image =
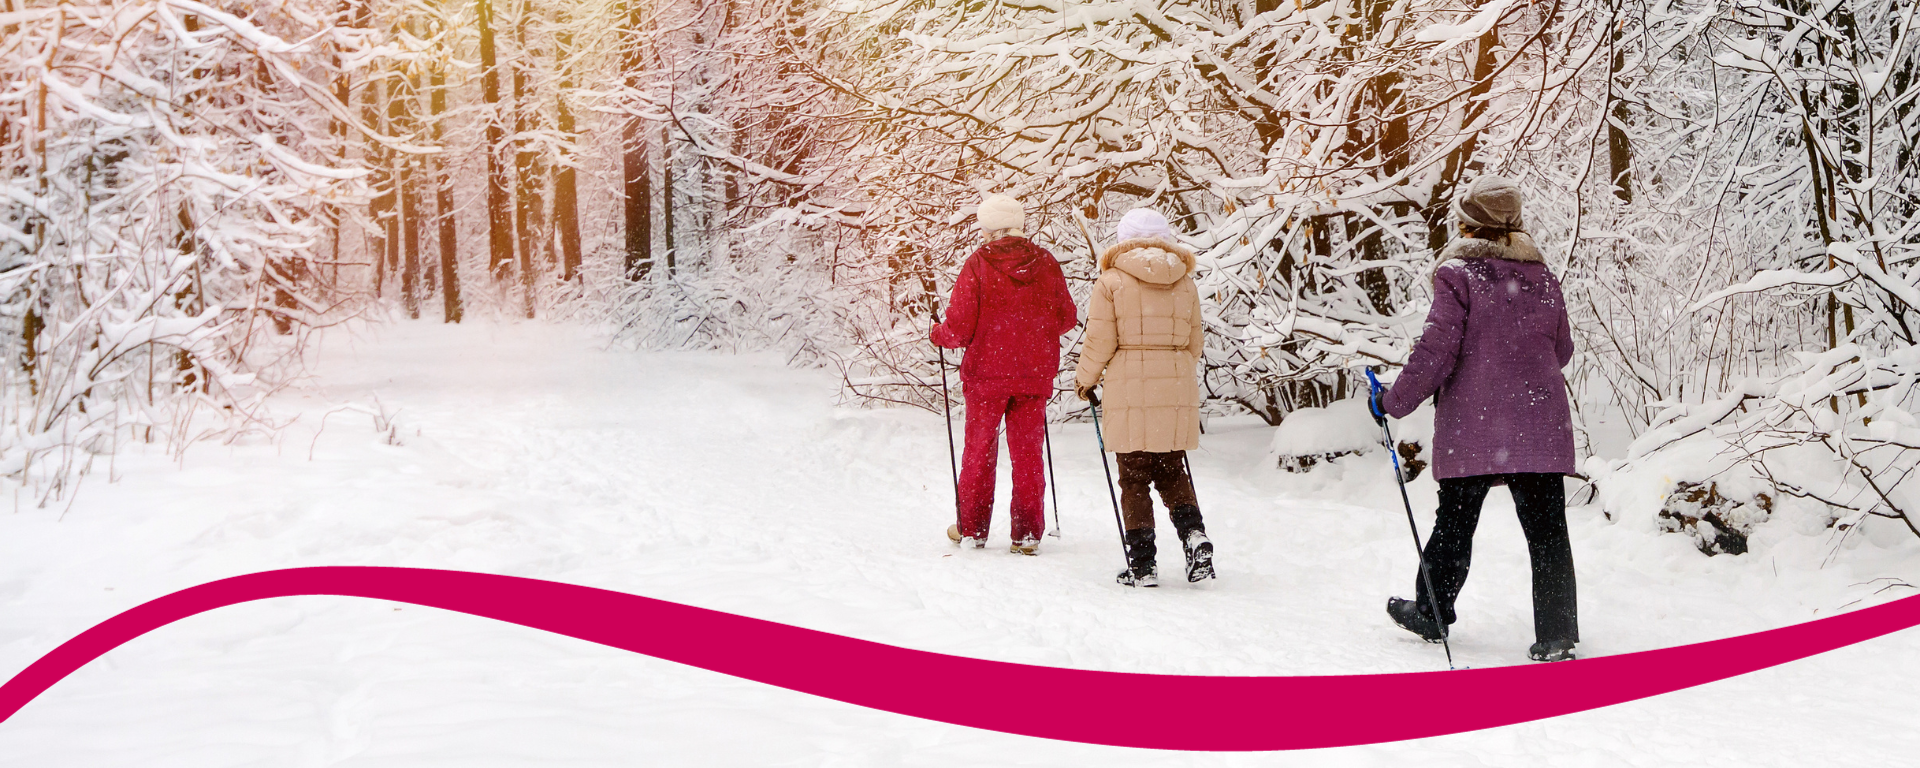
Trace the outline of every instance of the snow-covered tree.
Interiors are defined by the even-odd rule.
[[[1816,501],[1834,511],[1842,529],[1869,515],[1904,520],[1918,535],[1910,477],[1920,460],[1914,429],[1914,329],[1920,289],[1911,267],[1916,245],[1914,211],[1917,70],[1913,5],[1895,2],[1829,4],[1740,2],[1723,18],[1707,17],[1708,8],[1671,8],[1651,26],[1671,25],[1686,57],[1667,54],[1665,66],[1700,84],[1685,92],[1726,95],[1657,116],[1690,137],[1665,144],[1692,158],[1693,177],[1674,177],[1690,163],[1662,159],[1654,171],[1668,177],[1638,188],[1691,195],[1692,222],[1676,226],[1692,257],[1637,243],[1622,252],[1647,259],[1674,281],[1651,296],[1661,304],[1651,325],[1682,330],[1676,339],[1629,328],[1615,367],[1628,380],[1614,391],[1625,403],[1648,409],[1651,419],[1624,461],[1594,463],[1596,474],[1611,478],[1705,451],[1715,458],[1690,471],[1702,475],[1758,479],[1777,493]],[[1633,286],[1648,267],[1615,269],[1616,285]]]
[[[882,233],[898,267],[947,275],[968,248],[967,218],[954,213],[984,190],[1010,191],[1028,201],[1042,237],[1064,251],[1097,252],[1106,221],[1133,206],[1159,206],[1204,253],[1200,280],[1210,302],[1208,388],[1214,398],[1241,404],[1275,422],[1293,407],[1322,404],[1351,392],[1350,367],[1365,363],[1398,362],[1417,316],[1411,310],[1434,251],[1449,239],[1444,203],[1472,168],[1504,165],[1533,137],[1562,121],[1558,103],[1596,52],[1605,20],[1586,8],[1450,2],[1184,3],[1155,7],[1123,2],[999,4],[929,0],[834,6],[816,22],[834,27],[843,54],[816,73],[865,124],[839,141],[840,188],[860,191],[862,226]]]
[[[301,337],[338,316],[330,271],[315,268],[316,244],[327,238],[330,208],[361,196],[357,170],[338,167],[329,121],[365,136],[367,130],[328,87],[333,54],[360,50],[353,35],[334,35],[332,9],[288,4],[278,13],[246,15],[192,0],[32,3],[0,17],[8,66],[0,74],[0,186],[6,202],[0,217],[0,356],[9,362],[0,381],[0,474],[23,478],[47,498],[60,492],[100,454],[129,439],[172,443],[265,426],[259,404],[298,360]]]

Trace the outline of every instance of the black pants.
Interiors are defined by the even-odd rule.
[[[1520,473],[1444,479],[1439,481],[1439,506],[1435,525],[1425,548],[1426,564],[1436,592],[1442,620],[1453,623],[1455,601],[1466,580],[1471,560],[1473,537],[1485,498],[1492,486],[1504,482],[1511,492],[1528,546],[1531,562],[1536,641],[1579,640],[1576,610],[1575,575],[1566,522],[1564,486],[1561,474]],[[1425,583],[1416,575],[1419,608],[1425,614],[1430,607]]]

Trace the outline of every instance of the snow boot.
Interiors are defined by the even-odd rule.
[[[1446,628],[1430,616],[1425,609],[1414,601],[1393,597],[1388,600],[1387,611],[1389,615],[1398,626],[1419,636],[1428,643],[1439,643],[1448,636]]]
[[[1039,542],[1035,537],[1029,537],[1022,539],[1013,541],[1010,548],[1010,553],[1032,556],[1036,556]]]
[[[985,548],[985,542],[983,537],[978,539],[971,537],[962,536],[957,524],[955,525],[950,525],[947,531],[948,538],[957,546],[965,547],[970,545],[974,548]]]
[[[1213,546],[1203,530],[1196,529],[1187,533],[1181,540],[1186,557],[1186,574],[1188,582],[1197,582],[1215,577],[1213,562]]]
[[[1126,548],[1129,559],[1128,568],[1120,572],[1116,578],[1117,583],[1134,587],[1158,587],[1157,575],[1155,529],[1145,528],[1125,531]]]
[[[1116,576],[1116,583],[1132,587],[1142,587],[1157,588],[1158,584],[1157,571],[1157,565],[1148,565],[1143,572],[1137,572],[1132,569],[1123,570]]]
[[[1213,565],[1213,546],[1206,535],[1198,507],[1182,504],[1168,511],[1179,535],[1186,560],[1186,574],[1188,582],[1197,582],[1215,577]]]
[[[1534,643],[1530,648],[1529,655],[1531,660],[1541,662],[1553,662],[1571,660],[1576,658],[1573,650],[1575,643],[1568,640],[1549,640]]]

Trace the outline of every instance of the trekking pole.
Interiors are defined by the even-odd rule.
[[[1434,588],[1408,495],[1398,452],[1385,414],[1376,408],[1383,389],[1371,367],[1366,370],[1369,387],[1369,410],[1382,428],[1386,447],[1391,457],[1395,475],[1419,559],[1419,575],[1427,591],[1429,607],[1435,623],[1438,627],[1450,670],[1455,668],[1451,653],[1447,627],[1438,608],[1437,592]]]
[[[944,348],[936,344],[940,368],[943,409],[949,448],[950,469],[955,503],[954,512],[957,526],[960,524],[960,499],[958,483],[956,451],[952,424],[947,365],[944,355]],[[932,317],[936,326],[940,321],[938,307],[933,299],[929,297],[929,305]]]
[[[1058,486],[1054,473],[1054,464],[1050,440],[1050,423],[1043,422],[1043,440],[1046,452],[1046,460],[1047,478],[1052,498],[1054,517],[1054,526],[1049,535],[1055,538],[1061,538],[1061,533],[1058,498],[1057,490]]]
[[[1105,459],[1104,437],[1101,432],[1099,417],[1100,399],[1097,393],[1090,391],[1089,396],[1097,440],[1099,443],[1101,464],[1107,480],[1107,484],[1123,551],[1124,568],[1131,569],[1132,564],[1130,548],[1126,540],[1124,523],[1122,519],[1120,507],[1114,488],[1111,471]]]
[[[940,348],[939,355],[939,362],[941,370],[943,409],[949,448],[950,472],[955,502],[956,525],[959,521],[959,496],[956,453],[951,415],[951,409],[947,371],[947,364],[944,357],[944,348]]]
[[[1053,459],[1050,440],[1050,423],[1048,423],[1045,439],[1048,480],[1053,495],[1055,524],[1054,529],[1049,535],[1057,538],[1061,537],[1060,528],[1059,507],[1057,497],[1057,482],[1054,478]],[[1086,330],[1086,326],[1082,324],[1079,337],[1069,348],[1070,353],[1077,346],[1084,337]],[[1102,448],[1102,458],[1103,468],[1105,467],[1104,456],[1104,448]]]

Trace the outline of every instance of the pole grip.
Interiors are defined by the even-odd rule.
[[[1377,378],[1375,368],[1370,366],[1365,371],[1369,387],[1368,409],[1375,420],[1384,426],[1386,417],[1380,401],[1384,388]]]

